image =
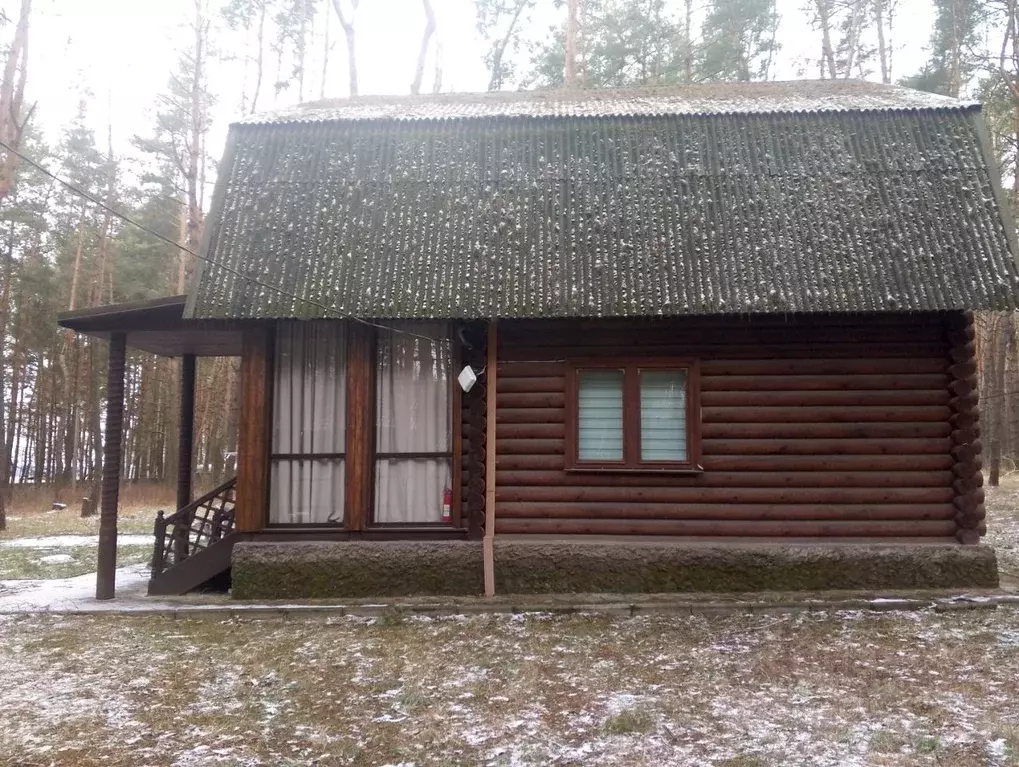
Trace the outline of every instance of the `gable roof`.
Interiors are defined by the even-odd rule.
[[[692,313],[808,312],[1015,308],[1019,291],[1011,224],[1007,224],[977,105],[890,86],[861,83],[801,82],[611,91],[476,94],[328,102],[250,118],[232,127],[205,231],[204,256],[186,311],[196,317],[312,317],[338,314],[380,318],[676,315]]]

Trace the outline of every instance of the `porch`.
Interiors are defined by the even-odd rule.
[[[122,461],[124,368],[128,348],[181,359],[179,445],[175,512],[158,514],[155,523],[150,595],[180,594],[223,579],[230,569],[234,546],[238,541],[373,540],[462,540],[481,537],[482,497],[460,477],[463,465],[471,460],[462,453],[463,433],[483,412],[452,385],[453,365],[462,359],[446,323],[435,344],[443,344],[442,366],[432,377],[442,379],[434,417],[441,433],[428,446],[408,435],[407,413],[392,403],[408,392],[397,389],[377,395],[378,378],[385,375],[385,356],[397,353],[392,346],[380,352],[379,327],[336,321],[286,324],[273,321],[192,320],[183,317],[187,297],[180,296],[65,313],[58,320],[63,327],[110,343],[98,562],[97,599],[115,597],[117,517]],[[237,475],[199,498],[194,498],[194,432],[196,363],[199,357],[240,357],[239,434],[237,448]],[[424,517],[406,510],[422,500],[412,498],[423,481],[435,497]],[[387,489],[378,476],[387,469],[391,488],[406,485],[386,507],[376,496]],[[410,482],[400,466],[422,467],[444,470],[445,480],[429,471]],[[475,455],[483,454],[484,436],[473,440]],[[391,424],[396,437],[380,433],[382,422]]]

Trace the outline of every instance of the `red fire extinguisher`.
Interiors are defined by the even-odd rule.
[[[444,488],[443,497],[441,519],[442,523],[447,523],[451,522],[452,492],[450,488]]]

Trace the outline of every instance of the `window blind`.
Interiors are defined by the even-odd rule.
[[[622,461],[624,457],[623,446],[623,402],[624,372],[620,370],[583,370],[578,372],[578,456],[579,460]]]
[[[686,372],[681,370],[641,370],[640,375],[641,448],[641,461],[686,461],[688,457],[687,432]]]

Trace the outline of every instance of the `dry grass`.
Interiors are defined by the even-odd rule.
[[[1019,765],[1019,704],[1014,693],[1019,671],[1019,612],[1003,609],[992,611],[722,617],[492,616],[430,620],[179,621],[132,617],[18,618],[0,622],[0,706],[6,723],[0,730],[0,764],[157,765],[521,764],[722,765],[741,767],[792,765]]]
[[[998,488],[986,488],[987,532],[984,542],[994,546],[997,552],[999,571],[1005,580],[1011,580],[1019,584],[1019,475],[1013,474],[1006,477]]]
[[[80,518],[80,498],[63,500],[69,506],[62,510],[53,510],[54,493],[52,488],[33,488],[15,488],[13,500],[8,509],[7,530],[0,532],[0,539],[70,534],[87,535],[98,533],[98,515],[87,518]],[[175,501],[172,489],[153,485],[125,485],[121,491],[118,528],[121,533],[152,533],[156,511],[160,509],[167,511],[174,509]]]

